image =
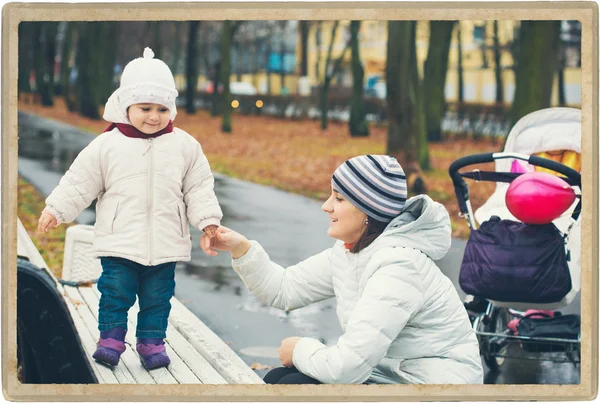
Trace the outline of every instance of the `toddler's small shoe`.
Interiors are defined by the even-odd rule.
[[[113,366],[118,365],[121,355],[126,349],[124,341],[127,330],[120,327],[116,327],[110,330],[101,332],[99,341],[98,341],[96,350],[92,356],[97,361]]]
[[[162,338],[138,338],[137,341],[136,349],[139,354],[142,365],[148,370],[154,369],[162,367],[167,367],[170,363],[170,359],[166,353],[165,343]]]

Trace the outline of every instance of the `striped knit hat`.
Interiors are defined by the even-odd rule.
[[[332,177],[332,188],[341,194],[366,215],[382,222],[387,223],[400,214],[406,201],[407,191],[406,176],[401,166],[394,157],[382,155],[364,155],[349,159],[337,168]]]

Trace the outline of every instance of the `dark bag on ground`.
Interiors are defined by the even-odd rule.
[[[580,329],[580,315],[559,315],[554,317],[536,318],[524,317],[518,323],[517,328],[518,336],[534,338],[556,338],[573,340],[574,343],[578,341]],[[538,341],[529,342],[523,341],[521,343],[524,350],[531,352],[555,352],[564,351],[568,343],[557,343]],[[541,315],[539,312],[531,315]]]
[[[559,302],[572,288],[564,237],[553,223],[541,225],[530,225],[509,220],[501,220],[496,215],[482,223],[480,229],[472,230],[466,247],[459,276],[459,284],[466,293],[492,300],[504,302],[542,303]]]

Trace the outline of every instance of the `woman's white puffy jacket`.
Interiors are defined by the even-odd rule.
[[[207,160],[198,141],[184,131],[177,128],[171,133],[152,138],[133,138],[125,136],[116,128],[98,136],[79,154],[56,188],[46,200],[46,210],[53,214],[60,223],[73,221],[97,197],[94,237],[95,256],[109,256],[126,258],[146,266],[175,261],[185,261],[190,259],[191,243],[189,223],[201,230],[208,225],[221,223],[222,213],[214,192],[214,180]]]
[[[332,297],[337,297],[337,313],[343,332],[336,345],[328,347],[313,338],[302,338],[294,348],[293,363],[299,371],[324,383],[350,384],[367,382],[380,383],[422,383],[435,384],[458,383],[479,384],[483,382],[483,372],[477,339],[465,309],[452,283],[432,261],[445,255],[450,246],[451,236],[450,220],[445,208],[424,195],[408,199],[402,214],[391,222],[383,233],[368,247],[356,254],[349,253],[339,241],[333,247],[298,264],[285,269],[272,262],[257,241],[251,241],[251,247],[244,257],[233,260],[233,266],[248,288],[265,304],[284,310],[291,310]]]

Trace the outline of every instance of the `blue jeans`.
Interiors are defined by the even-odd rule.
[[[145,266],[123,258],[111,257],[100,257],[103,272],[98,281],[98,288],[101,293],[99,305],[99,316],[98,327],[100,331],[107,331],[115,327],[121,327],[127,330],[127,318],[128,310],[134,305],[137,294],[139,300],[139,308],[136,334],[137,338],[165,338],[169,315],[171,308],[170,300],[174,293],[175,285],[174,272],[176,263],[172,262],[154,266]]]

